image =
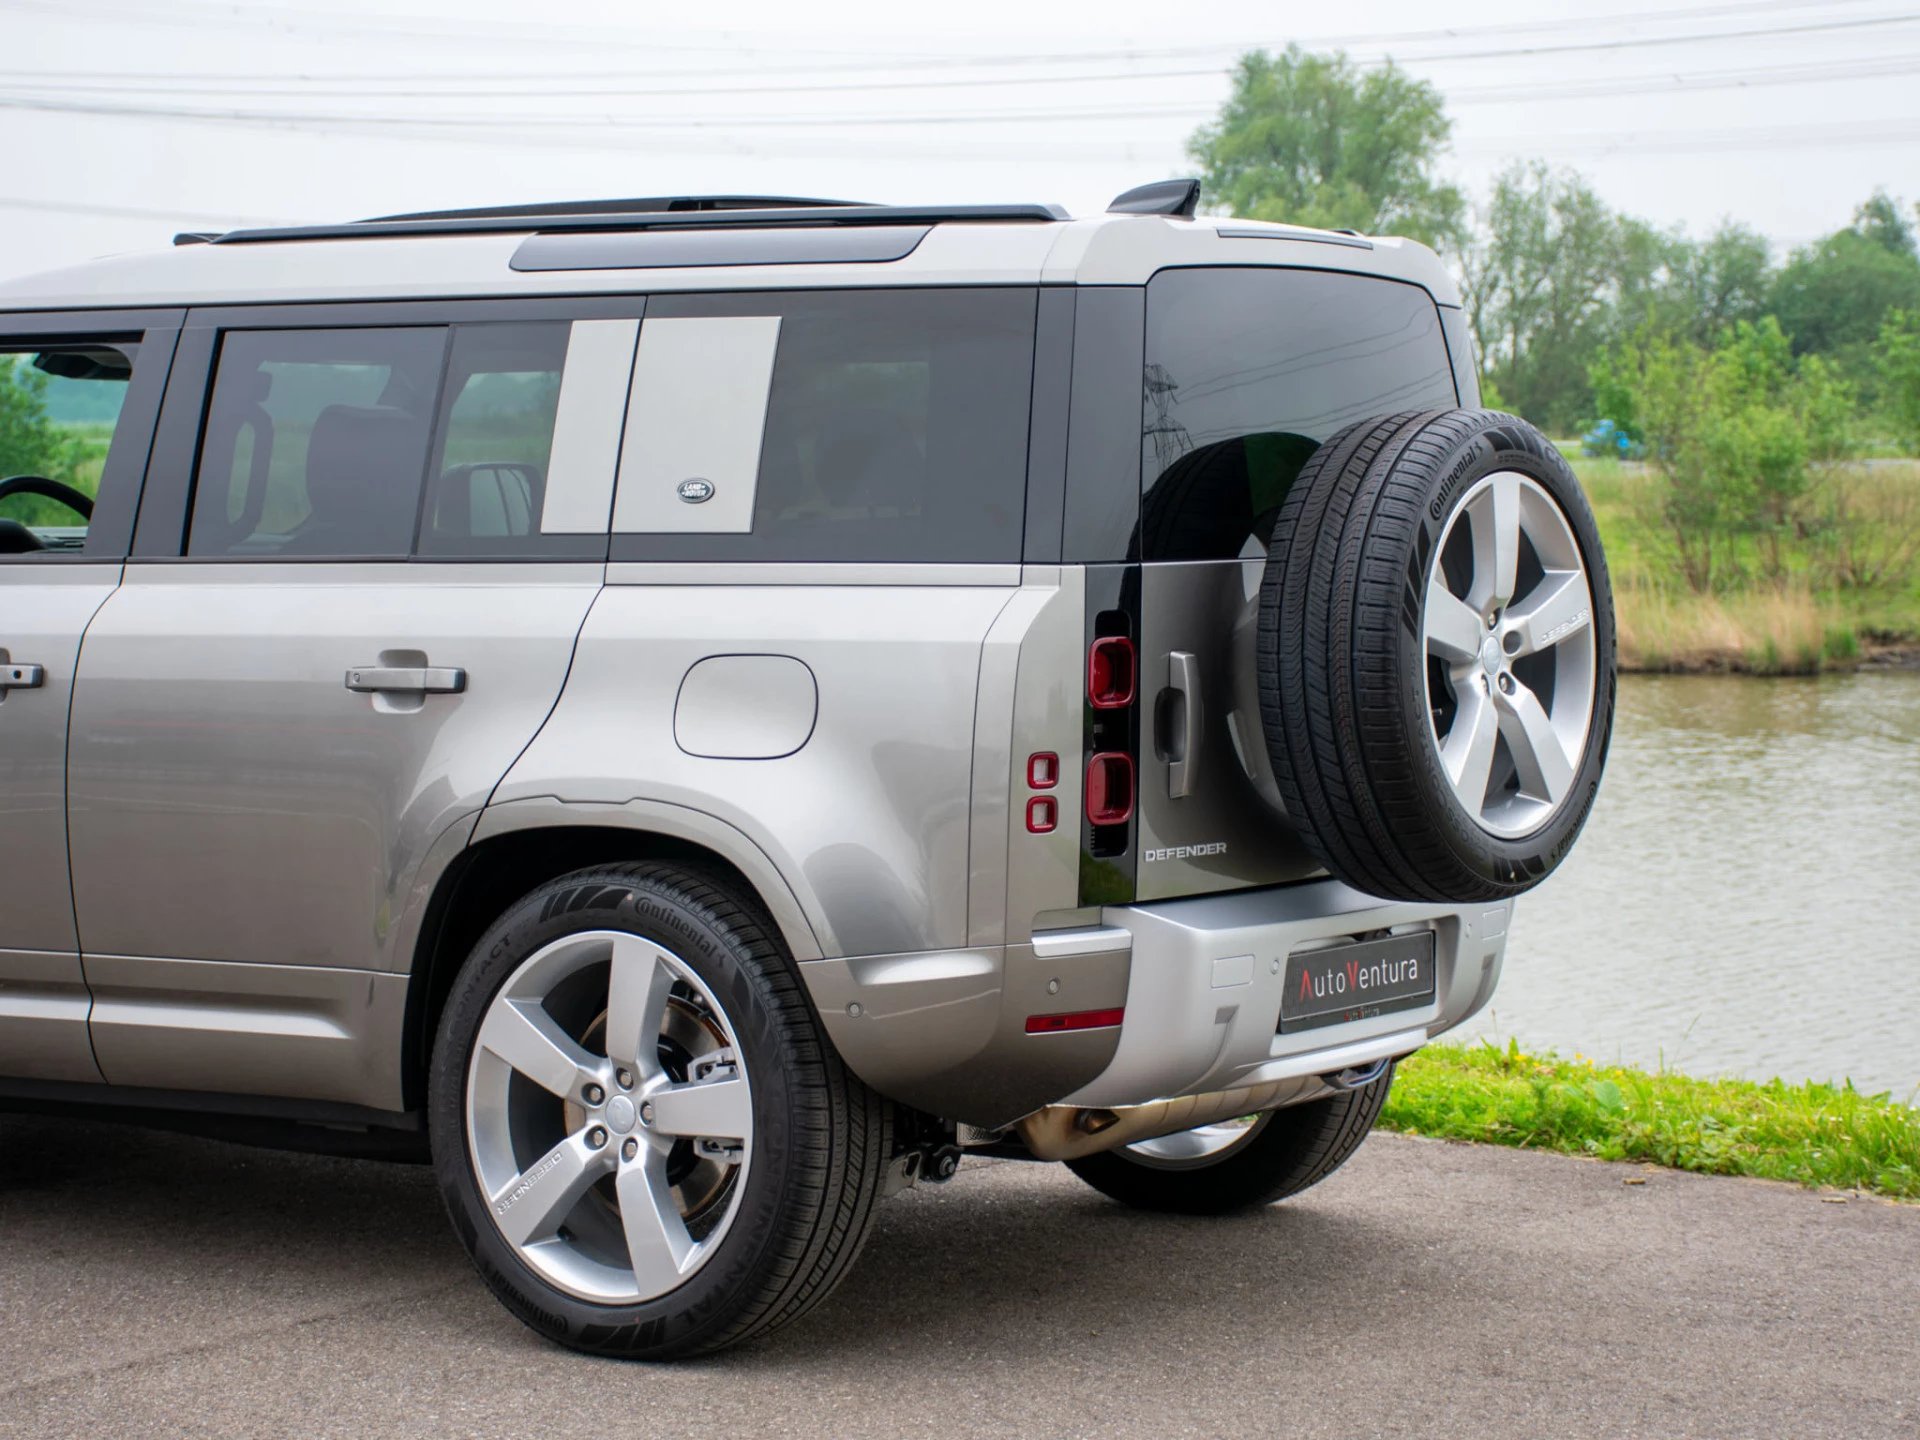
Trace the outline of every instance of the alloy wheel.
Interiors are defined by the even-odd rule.
[[[1449,520],[1429,570],[1421,622],[1430,735],[1449,784],[1462,807],[1482,830],[1511,840],[1535,832],[1554,818],[1570,798],[1593,718],[1597,677],[1591,584],[1572,526],[1557,501],[1535,480],[1509,470],[1485,476],[1467,492]]]
[[[601,929],[567,936],[544,946],[519,965],[489,1004],[468,1065],[465,1117],[469,1158],[495,1224],[527,1265],[550,1283],[583,1300],[616,1305],[654,1299],[682,1285],[711,1258],[737,1215],[752,1154],[752,1095],[745,1060],[730,1018],[708,985],[677,955],[635,933]]]

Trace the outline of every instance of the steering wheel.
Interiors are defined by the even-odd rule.
[[[16,494],[35,494],[55,501],[74,511],[83,518],[90,521],[95,502],[83,492],[68,484],[41,475],[23,474],[0,480],[0,501]]]

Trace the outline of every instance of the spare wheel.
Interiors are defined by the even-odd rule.
[[[1335,434],[1308,460],[1286,497],[1273,534],[1260,598],[1259,681],[1266,739],[1280,796],[1307,844],[1337,878],[1376,897],[1428,901],[1495,900],[1519,894],[1545,879],[1567,854],[1592,807],[1605,761],[1614,709],[1615,663],[1611,592],[1593,514],[1570,467],[1541,432],[1511,414],[1458,409],[1396,415],[1361,422]]]

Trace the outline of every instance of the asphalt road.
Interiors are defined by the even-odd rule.
[[[237,1435],[605,1437],[988,1435],[1059,1436],[1920,1436],[1920,1209],[1857,1199],[1842,1204],[1784,1186],[1670,1174],[1533,1154],[1375,1136],[1345,1171],[1295,1202],[1224,1222],[1143,1217],[1107,1203],[1058,1166],[970,1163],[954,1183],[891,1201],[855,1276],[820,1313],[769,1341],[710,1361],[652,1368],[575,1357],[538,1341],[498,1308],[467,1269],[424,1169],[282,1155],[118,1127],[0,1116],[0,1435]]]

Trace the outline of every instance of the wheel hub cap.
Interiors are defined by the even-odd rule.
[[[624,1135],[632,1131],[636,1118],[635,1106],[629,1098],[623,1095],[618,1095],[608,1102],[606,1109],[606,1123],[615,1133]]]

